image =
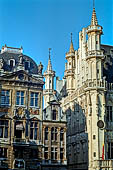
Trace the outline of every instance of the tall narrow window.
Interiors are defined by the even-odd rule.
[[[1,105],[9,105],[10,103],[10,91],[8,90],[2,90],[1,93]]]
[[[108,159],[113,159],[113,143],[111,142],[109,142],[108,145]]]
[[[0,158],[7,158],[7,148],[4,148],[0,147]]]
[[[32,92],[31,91],[30,100],[30,106],[34,107],[38,107],[38,93]]]
[[[47,161],[48,158],[48,147],[45,147],[44,150],[44,156]]]
[[[45,130],[45,140],[48,140],[48,127],[46,127]]]
[[[106,112],[107,116],[107,121],[113,121],[113,116],[112,115],[113,109],[112,111],[112,106],[107,106],[106,109],[107,114]]]
[[[56,141],[57,139],[57,128],[56,127],[52,127],[51,130],[51,140],[52,140]]]
[[[17,91],[16,96],[16,105],[20,105],[23,106],[24,104],[24,91]]]
[[[35,140],[37,140],[38,136],[37,137],[38,129],[38,123],[36,122],[30,122],[30,139]]]
[[[6,120],[0,120],[0,138],[8,138],[8,121]]]
[[[25,64],[25,70],[28,70],[30,66],[30,62],[28,61],[26,61]]]
[[[55,110],[56,109],[52,110],[52,120],[56,120],[57,115],[57,111]]]
[[[62,160],[64,156],[64,152],[63,148],[60,148],[60,159]]]
[[[64,139],[64,133],[63,128],[61,128],[60,133],[60,141],[63,141]]]
[[[55,147],[51,147],[51,160],[57,160],[57,148]]]

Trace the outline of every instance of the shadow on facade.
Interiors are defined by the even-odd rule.
[[[71,109],[70,107],[66,110],[67,128],[67,159],[68,169],[71,170],[80,169],[84,170],[88,169],[88,135],[86,131],[87,131],[86,123],[86,119],[85,112],[79,104],[75,102]]]

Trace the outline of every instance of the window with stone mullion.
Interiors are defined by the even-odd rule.
[[[17,91],[16,96],[16,105],[21,105],[19,106],[24,105],[24,91]]]
[[[30,139],[35,140],[37,140],[38,136],[37,135],[38,130],[38,126],[37,122],[31,122],[30,125]]]
[[[45,147],[44,150],[44,158],[47,159],[48,159],[48,147]]]
[[[1,105],[9,105],[9,99],[10,97],[9,90],[2,90],[1,93]]]
[[[31,91],[30,100],[30,106],[34,107],[38,107],[38,93],[32,92]]]
[[[8,138],[8,121],[6,120],[0,120],[0,138]]]
[[[51,160],[57,160],[57,147],[51,147]]]
[[[56,127],[52,127],[51,130],[51,140],[52,140],[56,141],[57,139],[57,128]]]

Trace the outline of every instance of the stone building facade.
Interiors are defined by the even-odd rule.
[[[56,81],[58,89],[58,98],[60,99],[61,105],[63,111],[66,115],[67,121],[67,162],[69,170],[81,169],[98,170],[112,170],[113,168],[113,131],[113,76],[112,72],[113,68],[113,46],[105,45],[101,45],[101,36],[103,33],[103,28],[99,25],[97,20],[95,8],[93,8],[91,23],[87,28],[82,29],[79,34],[79,46],[78,50],[74,50],[72,39],[71,40],[70,48],[68,53],[66,53],[66,58],[67,62],[65,65],[65,69],[64,78],[61,84],[61,80],[57,79]]]
[[[43,126],[42,124],[43,130],[43,143],[44,147],[43,150],[43,154],[44,160],[42,165],[45,170],[49,170],[47,169],[54,170],[52,169],[58,170],[58,169],[62,170],[66,170],[67,165],[66,152],[66,116],[63,112],[61,107],[61,103],[58,101],[57,97],[56,92],[54,89],[54,83],[55,71],[53,71],[51,62],[50,53],[49,51],[49,57],[47,69],[44,73],[45,81],[45,88],[43,92],[44,97],[44,101],[43,120]]]
[[[43,91],[43,87],[44,81],[43,83],[42,69],[43,67],[41,63],[37,67],[37,64],[29,57],[23,54],[23,50],[21,46],[21,48],[14,48],[5,46],[0,50],[0,169],[15,169],[28,170],[32,169],[32,170],[41,168],[42,154],[42,135],[41,131],[42,127],[42,107]]]

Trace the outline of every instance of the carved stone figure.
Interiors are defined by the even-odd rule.
[[[42,74],[43,66],[41,62],[40,63],[38,66],[38,73],[41,74]]]
[[[22,65],[23,63],[23,56],[21,54],[19,57],[19,64]]]
[[[0,59],[0,69],[4,68],[3,67],[3,59]]]

